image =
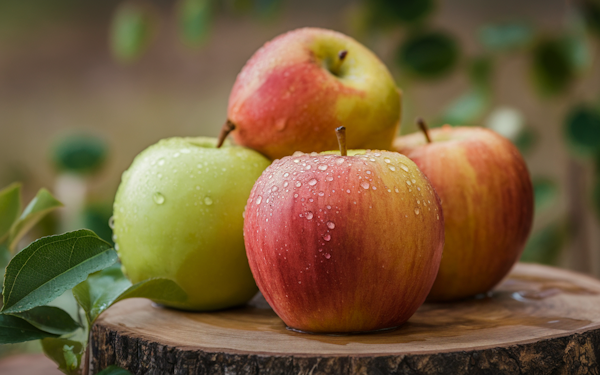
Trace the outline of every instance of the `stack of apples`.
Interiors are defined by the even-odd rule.
[[[324,29],[304,28],[283,34],[261,47],[240,71],[230,96],[227,121],[219,138],[174,138],[161,141],[139,154],[123,177],[114,204],[114,233],[124,271],[134,283],[150,277],[171,277],[188,293],[188,301],[172,307],[198,311],[216,310],[244,304],[259,290],[288,327],[303,331],[329,333],[372,331],[397,327],[409,319],[425,300],[460,300],[490,291],[507,274],[519,257],[531,228],[533,213],[533,191],[526,165],[516,148],[500,135],[479,127],[444,127],[428,131],[423,122],[421,132],[396,138],[401,114],[401,93],[387,69],[372,52],[348,36]],[[238,146],[223,142],[230,132]]]

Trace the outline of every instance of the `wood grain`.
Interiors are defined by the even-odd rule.
[[[92,330],[92,374],[111,364],[117,364],[137,374],[448,374],[598,374],[600,354],[600,281],[579,274],[544,266],[519,264],[497,290],[490,295],[457,303],[424,304],[405,325],[398,329],[382,333],[344,336],[317,335],[289,331],[264,301],[255,299],[251,305],[236,309],[207,313],[191,313],[161,308],[146,300],[126,300],[114,306],[102,315]]]

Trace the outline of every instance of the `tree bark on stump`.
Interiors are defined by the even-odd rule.
[[[600,281],[579,274],[544,266],[519,264],[491,296],[454,303],[424,304],[405,325],[393,331],[374,334],[339,336],[305,334],[289,331],[264,301],[241,308],[209,313],[191,313],[156,307],[146,300],[125,300],[104,313],[92,329],[91,344],[91,369],[94,374],[113,363],[138,374],[440,374],[599,374],[600,346]]]

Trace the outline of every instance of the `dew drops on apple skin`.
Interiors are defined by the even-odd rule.
[[[311,186],[313,186],[317,184],[317,180],[313,178],[314,179],[312,179],[307,183]]]
[[[161,205],[165,202],[165,197],[159,192],[155,192],[153,195],[153,200],[156,204]]]
[[[409,168],[405,165],[406,164],[400,163],[400,166],[405,172],[409,172]]]
[[[262,202],[262,196],[259,195],[256,199],[255,203],[258,205]]]
[[[311,211],[307,211],[305,214],[306,219],[311,220],[313,217],[313,213]]]
[[[326,259],[330,259],[331,257],[332,256],[328,253],[324,254],[324,256]]]
[[[323,171],[327,170],[328,166],[325,164],[321,164],[323,165],[319,165],[318,168],[319,170]]]
[[[331,235],[328,233],[324,235],[323,238],[326,241],[330,241],[331,239]]]
[[[213,200],[209,197],[208,196],[204,198],[204,203],[208,206],[212,205],[213,204]]]
[[[326,224],[329,229],[334,229],[335,227],[335,223],[331,221],[328,221]]]
[[[420,211],[418,208],[415,208],[414,211],[416,215],[419,215]]]
[[[365,189],[369,189],[370,186],[368,182],[366,181],[364,181],[360,183],[360,186]]]

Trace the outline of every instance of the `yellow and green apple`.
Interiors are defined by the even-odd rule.
[[[428,300],[457,300],[488,292],[504,278],[519,258],[531,229],[533,217],[533,193],[531,180],[525,162],[516,147],[508,140],[490,130],[478,127],[454,127],[446,126],[428,131],[423,124],[424,132],[398,137],[394,143],[395,150],[409,157],[426,174],[441,198],[445,221],[445,247],[438,275],[429,295]]]
[[[229,97],[228,122],[235,125],[236,130],[232,133],[236,143],[256,150],[272,159],[280,158],[296,151],[317,152],[336,149],[335,128],[345,126],[348,130],[348,148],[383,149],[390,150],[399,126],[401,107],[401,94],[388,70],[375,54],[352,38],[338,32],[316,28],[302,28],[279,36],[267,43],[254,54],[239,74]]]
[[[169,138],[149,147],[137,156],[130,167],[123,175],[114,203],[114,233],[116,237],[116,247],[126,275],[134,283],[153,277],[169,278],[177,282],[188,295],[188,300],[171,306],[188,310],[216,310],[242,304],[250,300],[257,291],[246,257],[243,236],[243,211],[251,189],[255,181],[270,163],[265,157],[254,151],[241,147],[227,145],[216,149],[217,140],[210,138]]]
[[[332,333],[370,331],[395,327],[405,322],[424,301],[433,283],[439,267],[444,240],[443,216],[439,199],[426,177],[409,158],[395,152],[381,151],[349,150],[347,156],[324,153],[299,154],[282,158],[268,167],[253,187],[246,208],[244,228],[246,248],[251,270],[264,297],[287,326],[302,331]]]

